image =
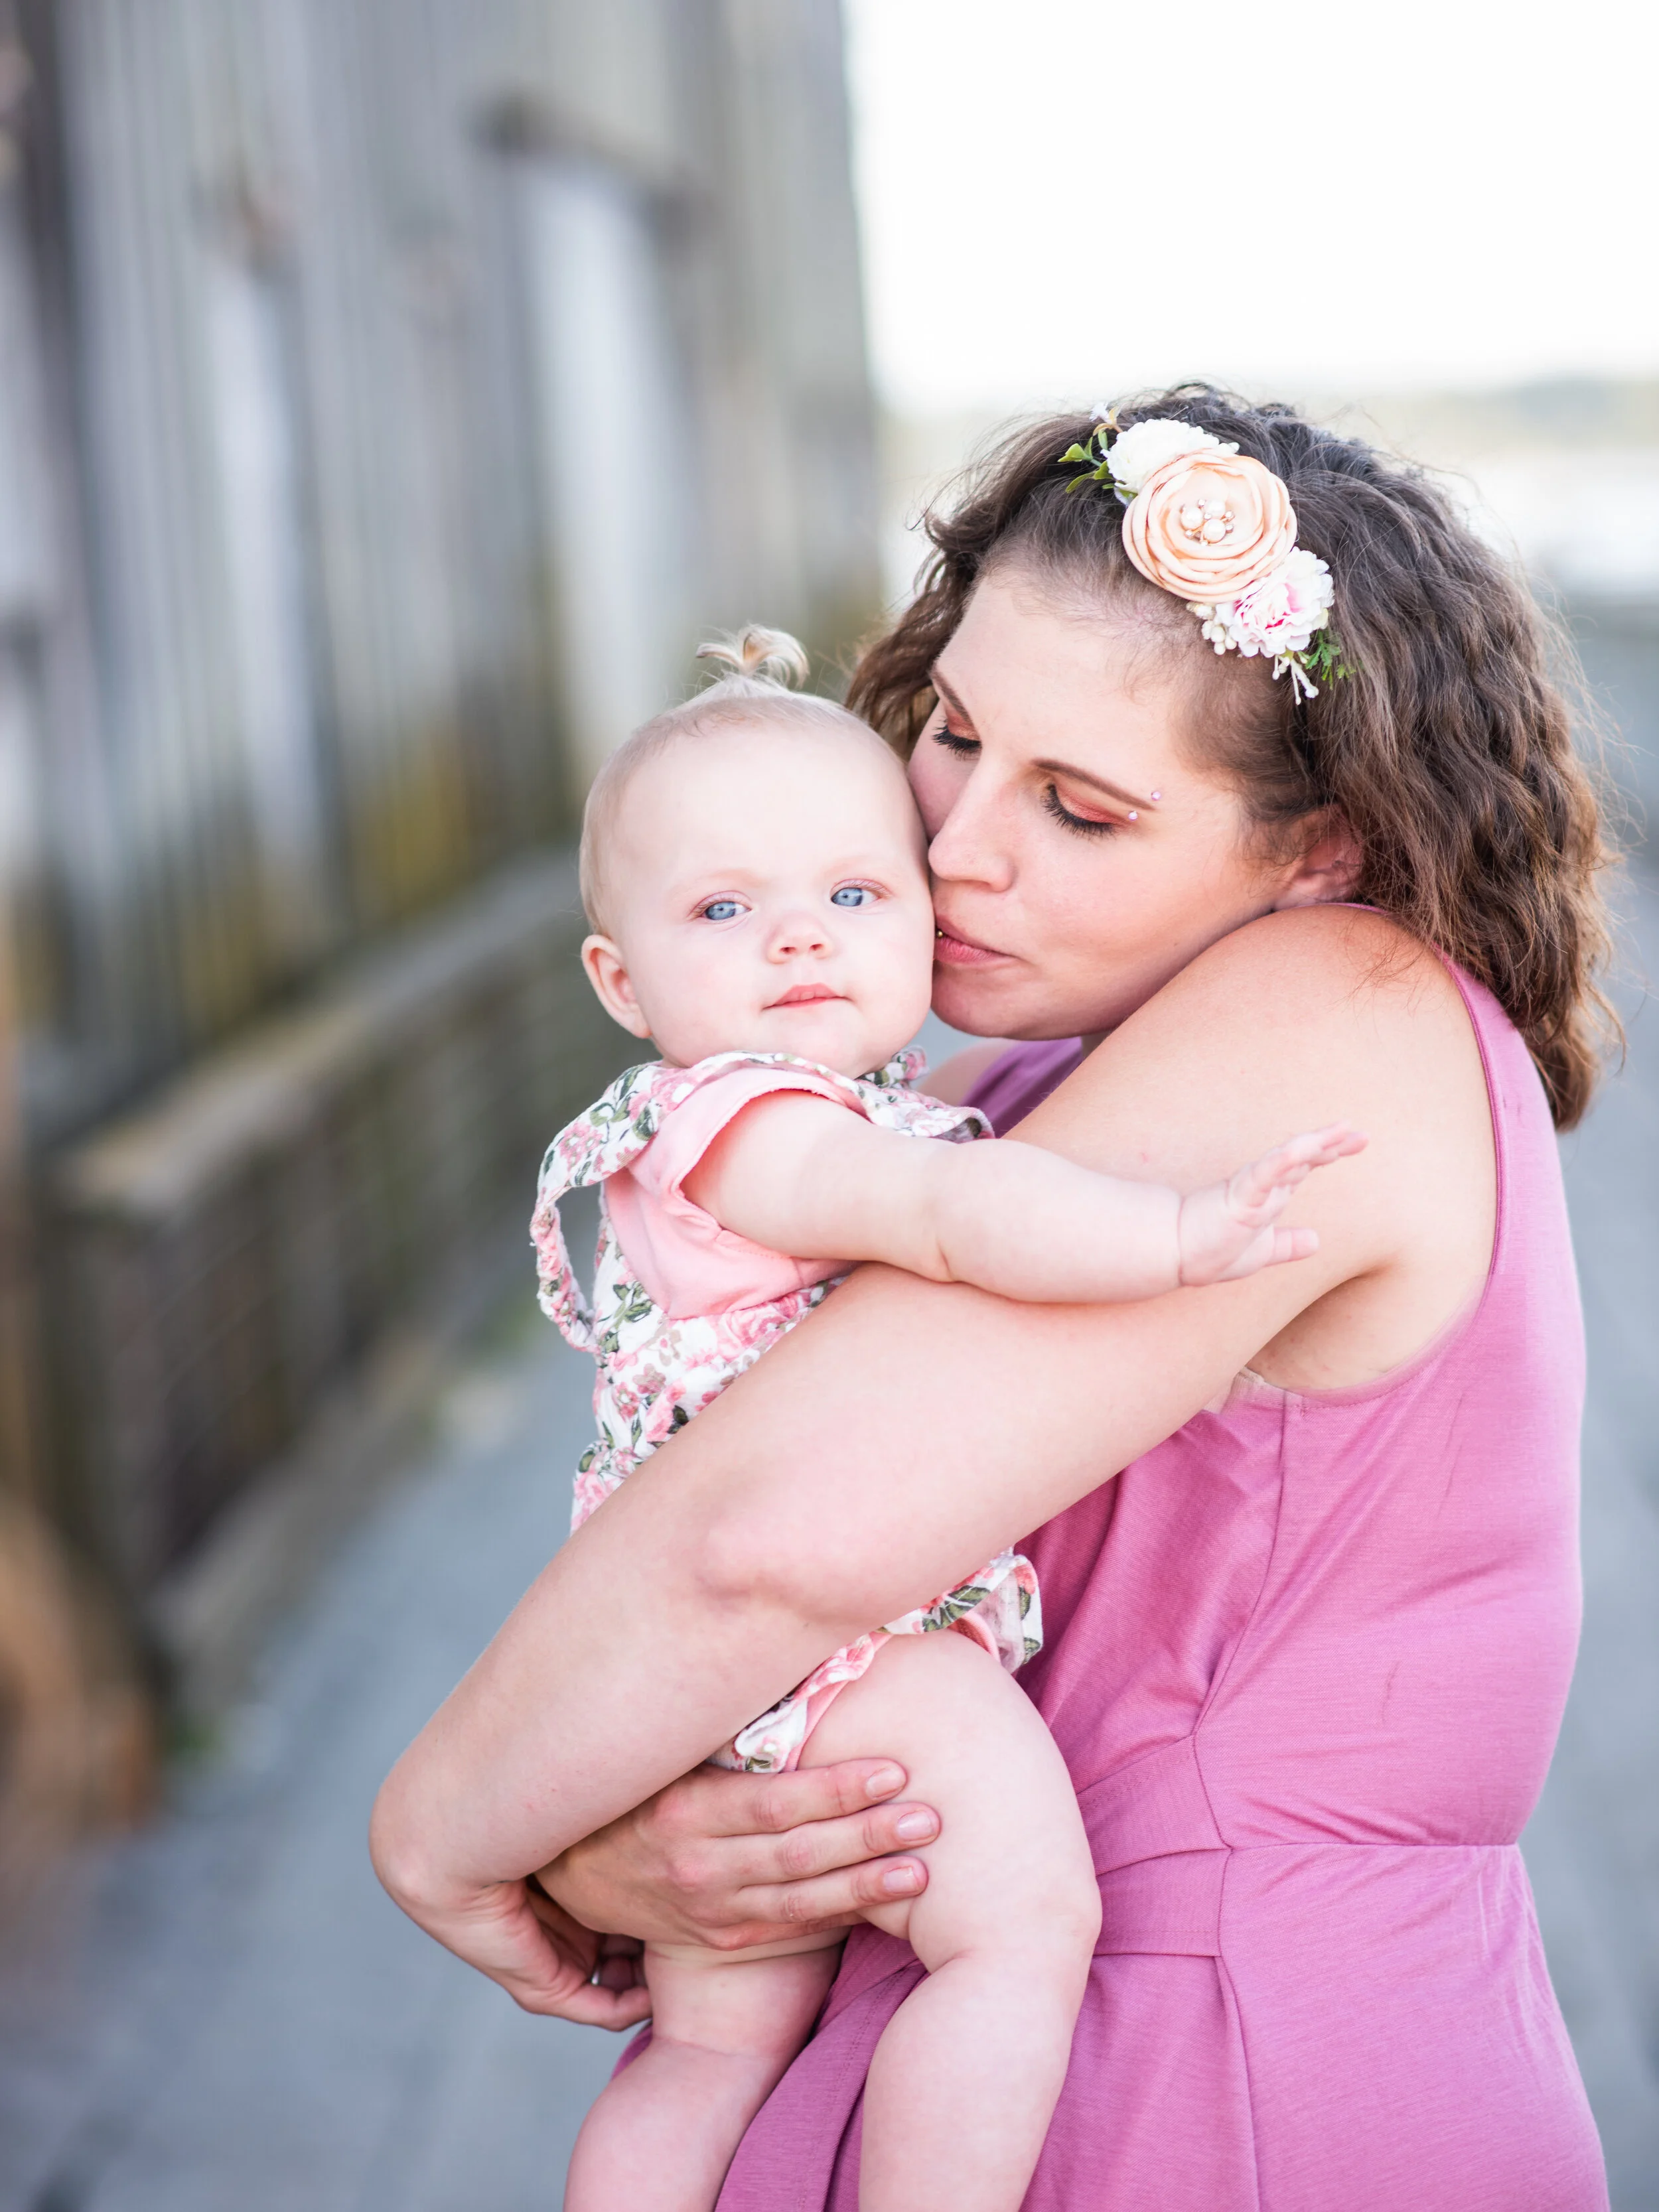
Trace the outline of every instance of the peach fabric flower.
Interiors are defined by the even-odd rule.
[[[1207,603],[1235,599],[1281,562],[1296,544],[1296,521],[1285,483],[1254,458],[1202,451],[1175,457],[1152,472],[1126,512],[1122,524],[1124,545],[1134,567],[1152,583],[1187,601]]]

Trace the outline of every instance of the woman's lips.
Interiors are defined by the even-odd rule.
[[[1012,957],[1003,952],[980,944],[961,934],[952,927],[936,919],[935,959],[945,964],[965,967],[976,967],[995,963]]]

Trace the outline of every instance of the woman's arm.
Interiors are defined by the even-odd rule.
[[[1124,1307],[1028,1307],[875,1268],[864,1271],[632,1478],[548,1566],[488,1651],[393,1771],[376,1811],[375,1860],[394,1895],[432,1932],[535,2003],[550,1973],[521,1879],[693,1766],[837,1645],[951,1583],[1004,1544],[1067,1505],[1181,1425],[1305,1310],[1342,1285],[1347,1353],[1381,1371],[1403,1314],[1413,1348],[1458,1307],[1478,1274],[1455,1192],[1480,1188],[1465,1160],[1437,1172],[1449,1115],[1481,1080],[1466,1017],[1442,969],[1371,917],[1326,911],[1273,916],[1212,948],[1111,1038],[1021,1131],[1090,1167],[1199,1185],[1288,1125],[1363,1120],[1378,1133],[1342,1178],[1316,1178],[1298,1197],[1298,1218],[1320,1231],[1321,1252],[1304,1266]]]
[[[1271,1226],[1310,1171],[1363,1148],[1364,1139],[1341,1126],[1291,1139],[1228,1179],[1184,1196],[1165,1183],[1102,1174],[1036,1145],[1010,1139],[995,1146],[929,1143],[874,1124],[818,1095],[784,1091],[748,1104],[720,1133],[684,1183],[688,1197],[725,1227],[775,1251],[887,1263],[930,1281],[969,1283],[1006,1297],[1047,1304],[1146,1299],[1182,1285],[1238,1279],[1264,1266],[1307,1257],[1317,1246],[1315,1233]]]

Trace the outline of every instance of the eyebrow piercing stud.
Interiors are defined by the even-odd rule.
[[[1132,823],[1139,819],[1139,814],[1137,810],[1131,809],[1127,811],[1127,819]]]
[[[1163,795],[1161,791],[1154,790],[1150,793],[1150,798],[1152,802],[1157,802],[1160,800]]]

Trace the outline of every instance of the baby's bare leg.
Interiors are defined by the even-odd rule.
[[[926,1850],[929,1887],[915,1902],[874,1910],[868,1917],[908,1940],[930,1973],[887,2026],[873,2059],[866,2088],[860,2212],[1018,2212],[1062,2084],[1100,1917],[1098,1889],[1073,1790],[1061,1757],[1036,1709],[992,1657],[963,1635],[939,1632],[892,1638],[866,1675],[842,1692],[809,1741],[806,1763],[819,1764],[878,1751],[905,1765],[910,1793],[939,1811],[942,1833]]]
[[[644,1965],[653,2005],[652,2039],[644,2053],[605,2088],[585,2119],[569,2166],[564,2212],[711,2212],[743,2132],[803,2043],[838,1964],[841,1935],[832,1934],[745,1953],[724,1954],[692,1946],[647,1947]]]

